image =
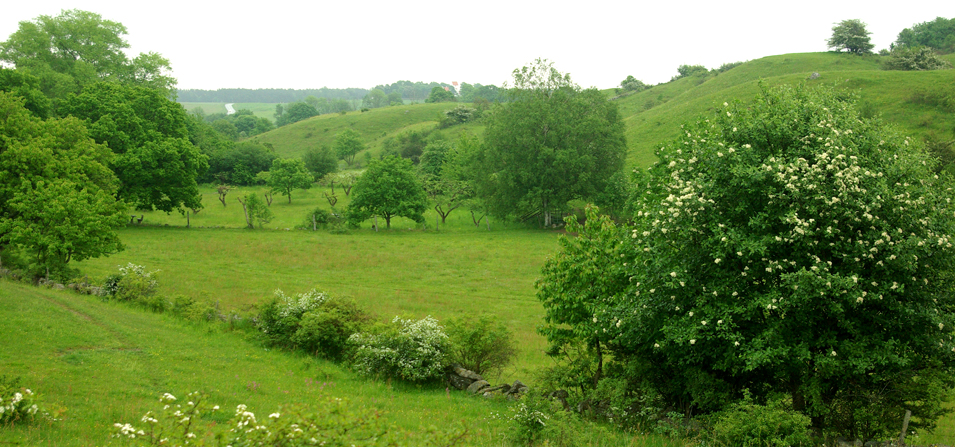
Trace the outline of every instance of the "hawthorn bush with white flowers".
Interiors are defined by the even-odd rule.
[[[34,420],[38,414],[45,415],[38,406],[39,397],[30,389],[19,386],[19,380],[16,378],[8,378],[5,376],[0,376],[0,425],[8,425],[16,423],[22,423]]]
[[[377,333],[355,333],[347,340],[353,349],[352,360],[353,367],[362,374],[371,376],[380,374],[384,376],[415,382],[424,382],[440,378],[446,366],[447,351],[450,344],[448,337],[436,319],[429,316],[417,321],[395,317],[391,325]]]
[[[750,392],[758,404],[780,394],[788,396],[794,410],[809,416],[817,433],[868,440],[896,432],[907,409],[912,410],[917,428],[931,429],[943,411],[940,401],[952,387],[955,368],[953,273],[955,218],[950,181],[933,174],[935,160],[888,125],[859,115],[849,94],[800,86],[763,87],[753,103],[724,104],[713,117],[683,127],[682,136],[657,151],[660,161],[648,170],[635,173],[634,222],[618,265],[627,266],[626,278],[586,308],[593,313],[585,325],[606,342],[621,372],[639,386],[647,386],[687,412],[719,411]]]

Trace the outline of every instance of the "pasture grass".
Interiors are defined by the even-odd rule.
[[[230,193],[225,207],[217,199],[211,187],[202,187],[206,208],[190,218],[192,228],[185,228],[185,219],[181,214],[145,213],[144,225],[134,225],[119,231],[126,250],[110,257],[86,260],[75,265],[93,281],[99,281],[129,262],[159,271],[161,292],[169,296],[182,295],[217,303],[223,311],[253,312],[255,305],[278,289],[292,294],[316,288],[337,296],[348,296],[386,321],[399,314],[419,318],[431,315],[440,320],[456,316],[488,314],[504,322],[514,333],[520,348],[519,358],[503,375],[532,383],[534,372],[551,362],[543,353],[546,341],[535,332],[543,317],[543,309],[536,298],[534,284],[545,259],[556,253],[558,231],[533,229],[492,221],[490,232],[484,224],[475,228],[467,210],[456,210],[435,232],[436,212],[426,213],[427,231],[411,220],[396,217],[387,231],[381,218],[377,233],[367,220],[361,228],[337,235],[325,230],[293,229],[307,220],[307,214],[317,206],[330,208],[320,193],[329,189],[317,187],[307,191],[294,191],[292,204],[277,196],[271,207],[276,219],[262,229],[244,229],[244,216],[235,191]],[[348,200],[339,189],[339,211]]]
[[[325,396],[345,398],[358,408],[371,408],[384,412],[384,419],[405,430],[417,431],[424,427],[464,423],[472,434],[467,445],[500,445],[507,423],[491,414],[508,414],[509,401],[473,398],[462,392],[446,392],[443,386],[420,386],[360,377],[335,364],[307,356],[262,348],[259,344],[221,326],[186,321],[93,297],[41,288],[0,280],[0,330],[6,341],[0,345],[0,375],[20,376],[24,385],[42,394],[45,409],[62,411],[62,420],[4,427],[0,432],[0,444],[73,446],[108,445],[113,422],[137,423],[146,411],[157,409],[159,396],[166,391],[180,397],[196,389],[209,393],[209,401],[222,406],[222,411],[202,421],[202,428],[226,422],[237,404],[245,404],[261,418],[285,404],[304,403]],[[595,445],[678,445],[661,438],[635,438],[622,434],[595,434]]]
[[[198,108],[202,110],[205,115],[209,115],[219,113],[227,113],[227,109],[225,107],[225,103],[211,103],[189,102],[179,102],[187,112],[191,113],[194,109]]]

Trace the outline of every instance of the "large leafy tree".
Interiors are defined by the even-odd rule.
[[[5,42],[0,43],[0,59],[32,74],[40,79],[43,91],[50,97],[64,99],[67,93],[77,93],[86,85],[105,80],[136,84],[159,90],[168,96],[175,95],[176,80],[170,76],[170,66],[168,60],[155,53],[141,54],[130,60],[124,50],[130,48],[124,37],[127,33],[126,27],[120,23],[104,19],[99,14],[78,10],[66,10],[55,16],[40,16],[33,20],[20,22],[19,27]]]
[[[484,141],[476,161],[480,167],[474,180],[477,192],[485,198],[493,213],[499,216],[540,214],[544,225],[551,226],[553,213],[564,209],[567,202],[574,199],[593,200],[607,190],[611,178],[622,169],[626,151],[624,128],[616,106],[595,88],[583,90],[571,82],[569,75],[561,74],[547,60],[538,60],[534,64],[513,71],[514,84],[509,91],[509,103],[496,105],[485,119]]]
[[[828,48],[840,51],[844,49],[848,52],[856,54],[865,54],[870,53],[874,46],[870,41],[870,33],[866,28],[866,24],[857,19],[842,20],[832,28],[833,34],[827,41]]]
[[[785,86],[763,90],[752,103],[723,104],[715,116],[684,128],[681,137],[657,151],[660,162],[637,178],[639,193],[634,201],[633,256],[620,260],[629,266],[625,292],[593,312],[599,330],[611,334],[616,357],[631,365],[653,365],[641,371],[666,398],[705,411],[718,409],[749,391],[759,400],[780,392],[790,396],[793,407],[811,417],[816,429],[866,441],[895,431],[906,410],[911,410],[921,425],[931,427],[942,412],[939,401],[953,384],[955,365],[953,273],[955,222],[951,187],[932,172],[935,160],[893,129],[877,121],[863,118],[844,95],[829,90]]]
[[[121,181],[119,196],[139,209],[169,211],[201,208],[197,180],[208,168],[207,158],[191,141],[187,114],[180,104],[171,101],[158,90],[137,86],[101,82],[87,86],[81,94],[74,96],[60,107],[62,111],[86,121],[90,135],[98,142],[106,145],[115,153],[110,165]]]
[[[269,172],[268,180],[268,184],[273,192],[279,192],[283,195],[288,197],[289,204],[291,202],[291,191],[294,189],[309,189],[314,179],[313,175],[307,169],[304,161],[300,159],[289,159],[277,158],[272,161],[272,166]]]
[[[390,222],[393,217],[399,216],[408,218],[420,223],[424,221],[423,213],[427,207],[427,197],[422,185],[416,176],[411,161],[400,157],[391,156],[372,162],[367,169],[356,181],[348,209],[348,219],[356,225],[373,216],[380,216],[386,220],[386,228],[390,228]]]
[[[117,179],[106,165],[111,157],[108,148],[92,141],[81,121],[74,118],[39,120],[24,107],[24,100],[6,92],[0,92],[0,248],[22,250],[28,268],[37,276],[64,273],[68,263],[115,252],[123,248],[115,229],[125,222],[125,205],[113,197],[118,187]]]

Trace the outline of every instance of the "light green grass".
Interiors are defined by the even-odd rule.
[[[262,229],[244,230],[244,218],[236,190],[227,195],[227,206],[222,206],[211,187],[203,187],[205,209],[190,218],[193,229],[185,229],[186,220],[181,214],[145,213],[142,227],[135,225],[119,232],[127,250],[107,258],[92,259],[76,264],[84,273],[97,282],[128,262],[144,265],[151,270],[159,269],[164,294],[180,294],[220,303],[223,308],[246,311],[279,288],[291,294],[317,288],[339,296],[348,296],[377,313],[383,321],[404,313],[419,318],[430,315],[442,320],[454,316],[486,313],[496,316],[514,332],[520,346],[520,356],[508,373],[529,381],[534,371],[550,363],[543,353],[545,342],[534,329],[542,321],[543,310],[536,298],[534,283],[546,258],[556,253],[558,232],[523,228],[514,224],[505,225],[492,220],[490,232],[484,224],[475,228],[469,213],[459,208],[435,232],[436,214],[432,209],[426,213],[427,231],[409,219],[394,218],[391,230],[384,230],[384,221],[379,219],[380,231],[373,230],[371,220],[345,234],[295,229],[316,206],[330,209],[321,192],[328,189],[295,190],[291,204],[278,195],[270,208],[276,219]],[[343,210],[349,199],[338,188],[338,209]]]
[[[227,109],[225,107],[225,103],[208,103],[186,102],[179,103],[184,107],[186,111],[191,113],[194,109],[198,108],[202,110],[204,114],[209,115],[219,113],[227,113]]]
[[[202,419],[201,430],[229,420],[236,405],[243,403],[261,417],[279,409],[280,405],[312,401],[323,396],[347,398],[356,408],[372,408],[384,412],[384,420],[411,432],[433,424],[440,427],[464,422],[472,435],[466,445],[499,445],[506,426],[504,421],[490,417],[492,413],[508,414],[508,402],[470,397],[461,392],[446,393],[443,388],[408,385],[361,378],[334,364],[308,357],[263,348],[241,338],[241,333],[225,332],[212,325],[187,323],[165,315],[148,313],[131,306],[106,302],[94,297],[34,287],[0,280],[0,329],[5,341],[0,346],[0,375],[20,376],[24,385],[43,395],[44,407],[66,409],[62,420],[54,423],[43,422],[0,428],[0,445],[90,446],[111,444],[109,436],[114,422],[137,422],[146,411],[157,409],[159,394],[169,392],[179,397],[197,389],[209,393],[210,402],[222,405],[219,415]],[[659,438],[630,438],[619,434],[601,437],[593,445],[676,445]]]
[[[370,153],[376,155],[380,152],[382,143],[389,137],[394,137],[403,131],[412,130],[418,131],[435,128],[443,116],[443,112],[460,104],[454,103],[438,103],[436,104],[419,104],[378,108],[363,112],[357,111],[344,114],[328,114],[318,116],[282,127],[272,131],[253,137],[251,141],[271,144],[281,157],[301,157],[309,148],[326,146],[333,147],[336,136],[348,127],[359,133],[363,142]],[[481,132],[480,126],[471,124],[438,131],[453,136],[463,128],[472,129],[472,133],[477,134]]]

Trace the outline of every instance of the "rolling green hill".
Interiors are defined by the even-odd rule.
[[[411,130],[419,131],[435,129],[444,115],[444,111],[460,105],[456,103],[435,103],[433,104],[419,104],[372,109],[365,112],[349,112],[345,114],[325,114],[285,126],[251,138],[252,142],[271,144],[278,154],[283,157],[300,157],[308,148],[326,145],[332,148],[336,136],[346,128],[350,128],[360,133],[367,150],[376,155],[386,139]],[[480,134],[480,127],[475,125],[463,125],[438,131],[445,137],[454,139],[462,130]]]

